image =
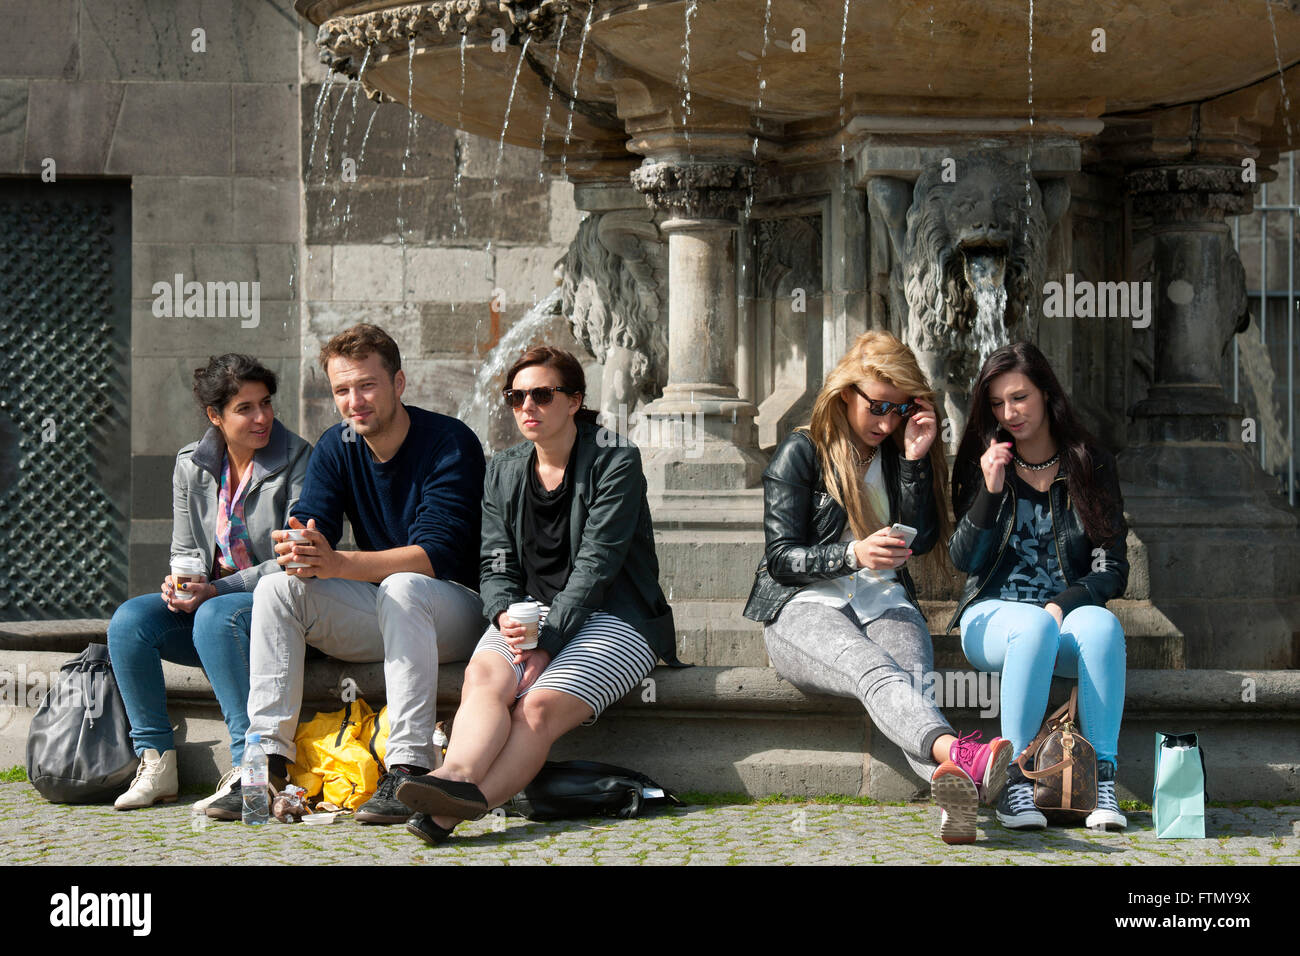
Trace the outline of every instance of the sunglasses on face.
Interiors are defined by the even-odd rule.
[[[906,420],[922,409],[917,401],[901,403],[871,399],[858,385],[852,384],[853,389],[868,403],[870,413],[880,418],[893,410],[901,419]]]
[[[543,407],[550,404],[556,392],[560,392],[568,395],[577,394],[575,390],[560,386],[540,386],[529,389],[503,389],[503,396],[507,405],[512,408],[520,408],[529,396],[537,407]]]

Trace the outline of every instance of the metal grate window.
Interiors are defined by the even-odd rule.
[[[130,321],[130,186],[116,181],[50,183],[27,179],[0,181],[0,620],[107,616],[126,596],[130,455],[127,376]]]

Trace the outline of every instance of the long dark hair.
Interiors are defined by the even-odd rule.
[[[991,408],[990,390],[993,380],[1008,372],[1022,372],[1043,394],[1047,426],[1063,452],[1069,496],[1082,521],[1089,540],[1095,545],[1108,545],[1124,530],[1122,520],[1117,527],[1113,519],[1117,504],[1106,486],[1094,481],[1094,449],[1098,443],[1077,418],[1055,374],[1043,353],[1030,342],[1017,342],[997,349],[987,359],[974,384],[968,422],[956,455],[953,480],[954,513],[959,514],[959,506],[973,496],[983,478],[979,460],[991,441],[1014,441],[1013,437],[999,426]]]
[[[220,414],[224,413],[225,407],[247,382],[259,382],[265,385],[270,395],[275,395],[277,388],[277,375],[252,356],[236,353],[227,353],[210,359],[206,367],[193,369],[193,394],[201,409],[213,408]]]
[[[573,354],[563,349],[542,345],[527,350],[510,368],[505,377],[505,389],[513,388],[513,381],[518,372],[529,366],[542,365],[555,369],[559,375],[563,387],[571,390],[571,394],[581,394],[582,403],[574,415],[575,423],[597,424],[597,412],[585,406],[586,392],[585,374],[581,364]]]

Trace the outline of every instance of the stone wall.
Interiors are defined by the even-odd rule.
[[[306,275],[302,333],[303,426],[312,438],[338,418],[315,357],[321,344],[338,330],[364,320],[383,326],[397,339],[409,383],[405,402],[454,415],[473,385],[474,375],[498,339],[556,286],[555,267],[576,232],[578,220],[570,186],[543,172],[540,153],[461,132],[409,112],[402,104],[369,102],[355,84],[329,80],[317,56],[314,28],[305,24],[302,33],[301,142],[306,218]],[[562,321],[548,325],[549,341],[577,350]],[[355,180],[349,178],[344,159],[355,160]]]
[[[496,142],[460,134],[421,117],[407,152],[408,112],[396,103],[378,107],[364,158],[359,142],[376,106],[336,84],[324,104],[326,121],[309,171],[314,109],[325,74],[316,58],[315,29],[294,14],[292,0],[233,0],[219,5],[190,0],[0,0],[0,12],[13,43],[0,67],[0,176],[22,177],[38,190],[43,160],[53,158],[58,182],[77,177],[129,179],[132,189],[130,390],[130,494],[129,594],[153,591],[163,573],[171,530],[171,479],[176,449],[200,436],[206,423],[190,397],[191,371],[212,355],[234,350],[254,354],[281,375],[276,411],[286,425],[313,441],[335,416],[315,360],[321,342],[339,328],[366,319],[386,326],[402,346],[410,383],[406,401],[453,413],[480,360],[496,338],[554,286],[553,269],[577,227],[570,188],[539,174],[539,156],[508,147],[498,165]],[[186,282],[258,282],[260,310],[256,328],[235,317],[155,318],[154,284],[181,274]],[[342,183],[338,158],[358,156],[356,183]],[[344,94],[333,139],[327,127]],[[502,309],[494,320],[490,307],[495,292]]]

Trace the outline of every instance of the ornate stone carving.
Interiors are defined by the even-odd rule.
[[[903,235],[901,216],[887,207],[900,190],[873,189],[873,196],[885,209],[896,256],[895,281],[902,286],[908,312],[902,338],[912,347],[931,382],[945,392],[947,416],[963,424],[967,391],[983,360],[993,349],[1012,340],[1036,337],[1048,234],[1068,203],[1068,186],[1056,179],[1041,187],[1023,167],[987,150],[956,157],[955,166],[936,164],[924,169],[916,181]]]
[[[638,167],[631,175],[632,186],[645,195],[650,208],[668,213],[672,218],[732,220],[752,187],[754,172],[752,167],[733,163],[687,162],[655,162]]]
[[[491,42],[494,30],[503,29],[510,44],[519,45],[526,33],[536,41],[548,39],[557,28],[558,20],[571,9],[566,1],[509,3],[490,0],[443,0],[438,2],[409,5],[350,16],[333,17],[320,25],[317,38],[321,61],[334,70],[355,79],[368,50],[371,57],[401,54],[409,49],[414,39],[419,46],[459,44],[462,35],[470,42]]]
[[[574,336],[604,366],[601,411],[616,423],[631,413],[639,403],[659,396],[666,382],[668,370],[668,343],[663,313],[667,292],[666,248],[650,213],[634,210],[619,210],[605,213],[591,213],[582,222],[562,264],[563,311],[569,318]]]
[[[794,288],[804,289],[808,297],[819,296],[822,290],[822,228],[820,215],[757,220],[756,255],[759,294],[776,296],[788,294]]]
[[[1127,188],[1134,198],[1134,211],[1150,215],[1158,222],[1201,221],[1223,222],[1224,217],[1249,214],[1252,203],[1252,185],[1242,180],[1242,172],[1239,167],[1220,165],[1172,165],[1135,169],[1126,176]]]

